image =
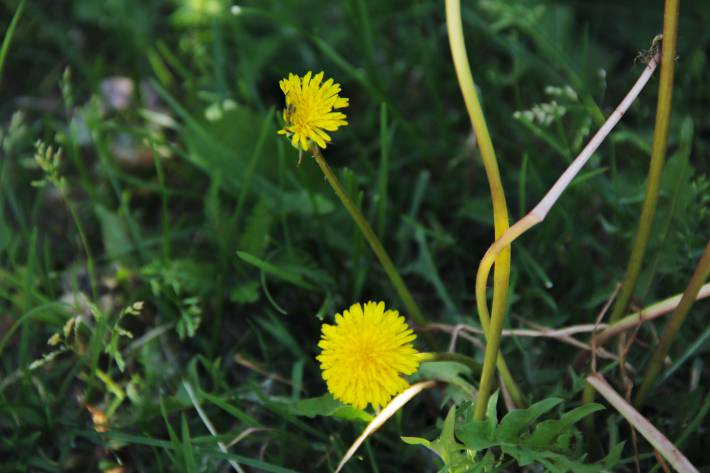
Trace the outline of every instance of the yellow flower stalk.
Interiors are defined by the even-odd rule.
[[[349,106],[349,98],[340,97],[341,86],[330,78],[323,82],[324,73],[320,72],[314,76],[310,70],[302,78],[292,73],[278,84],[285,95],[286,107],[283,112],[283,118],[286,126],[277,133],[288,136],[293,146],[307,152],[313,142],[319,147],[325,149],[331,138],[326,131],[335,131],[341,126],[347,125],[345,113],[334,111]]]
[[[423,357],[412,345],[416,336],[406,323],[404,318],[395,310],[386,310],[384,302],[368,302],[363,305],[356,303],[341,314],[336,314],[335,325],[323,324],[321,339],[318,346],[323,350],[317,358],[329,391],[335,399],[363,410],[369,403],[376,409],[386,405],[392,397],[404,391],[410,385],[401,375],[410,375],[416,372]]]

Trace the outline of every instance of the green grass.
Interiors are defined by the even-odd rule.
[[[316,358],[321,324],[356,301],[380,300],[405,313],[396,290],[314,162],[307,155],[297,167],[298,153],[279,135],[283,97],[277,82],[290,72],[324,71],[343,85],[350,125],[337,132],[325,158],[386,248],[429,323],[478,326],[474,295],[476,266],[494,237],[489,190],[451,62],[442,2],[323,1],[269,0],[243,2],[235,15],[229,3],[180,0],[28,2],[0,1],[2,31],[0,112],[0,471],[104,471],[121,464],[129,471],[228,472],[231,460],[245,471],[333,471],[369,416],[328,399]],[[463,23],[469,56],[498,158],[511,218],[522,216],[536,203],[628,89],[643,67],[633,59],[662,28],[662,2],[462,2]],[[529,328],[527,321],[555,328],[592,323],[624,273],[644,193],[658,89],[655,77],[546,219],[514,244],[506,328]],[[710,142],[707,116],[710,3],[682,2],[668,152],[651,237],[632,305],[639,308],[683,291],[710,235]],[[671,361],[647,399],[643,414],[703,472],[710,467],[703,426],[708,412],[708,301],[695,303],[669,351]],[[443,438],[442,426],[452,405],[467,413],[465,385],[478,383],[478,374],[451,362],[437,376],[451,385],[422,393],[366,442],[344,471],[435,471],[442,466],[435,452],[402,442],[400,437]],[[561,398],[547,419],[556,419],[578,408],[586,366],[574,366],[579,349],[547,338],[506,337],[500,347],[529,404]],[[629,427],[614,408],[595,413],[599,459],[626,440],[613,471],[636,471]],[[59,172],[66,181],[66,203],[54,185],[37,188],[30,183],[46,178],[33,159],[37,139],[64,151]],[[638,388],[664,319],[643,325],[626,359],[637,371],[629,376]],[[101,94],[102,82],[114,76],[132,80],[135,95],[124,110],[110,110]],[[523,112],[553,99],[567,111],[546,125]],[[599,358],[599,371],[622,393],[617,365]],[[657,464],[649,445],[638,441],[641,472]],[[455,350],[482,363],[483,352],[460,337]],[[431,351],[448,351],[451,334],[436,331]],[[211,434],[185,387],[187,382],[218,436]],[[98,429],[87,406],[108,415],[106,430]],[[570,432],[577,455],[587,449],[574,428]],[[215,11],[199,11],[195,5],[216,5]],[[141,300],[141,310],[121,312]],[[506,456],[508,471],[520,469]]]

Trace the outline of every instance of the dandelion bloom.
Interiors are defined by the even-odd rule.
[[[349,106],[348,98],[340,97],[340,84],[334,83],[333,79],[329,79],[322,83],[324,73],[320,72],[313,77],[309,70],[302,78],[294,74],[289,74],[288,78],[280,81],[279,85],[285,95],[286,107],[283,112],[285,127],[277,132],[289,137],[293,146],[307,152],[312,142],[324,149],[331,138],[325,131],[335,131],[340,127],[348,124],[344,113],[333,111]]]
[[[326,382],[328,389],[334,398],[360,409],[370,404],[376,409],[387,404],[392,397],[400,393],[408,387],[408,383],[401,375],[410,375],[417,371],[422,357],[411,344],[416,336],[396,310],[386,310],[383,302],[369,302],[363,305],[356,303],[341,314],[336,314],[335,325],[323,324],[321,340],[318,345],[323,350],[317,358],[320,363],[323,378]]]

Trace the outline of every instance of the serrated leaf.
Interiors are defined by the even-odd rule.
[[[445,419],[440,437],[432,442],[432,448],[437,451],[447,465],[451,464],[456,454],[460,450],[460,446],[457,443],[454,436],[455,419],[456,415],[456,409],[455,405],[452,405]]]
[[[549,398],[534,404],[526,409],[520,409],[509,412],[501,421],[496,432],[498,439],[502,442],[516,442],[521,433],[527,430],[530,425],[538,418],[564,401],[560,398]]]
[[[583,418],[592,413],[604,409],[602,405],[594,403],[586,404],[566,413],[558,420],[552,420],[544,421],[538,424],[530,438],[526,440],[525,445],[535,449],[550,447],[558,436],[567,429]]]
[[[466,447],[477,451],[485,449],[498,444],[495,434],[497,423],[497,410],[498,392],[496,391],[488,400],[486,419],[481,421],[475,420],[468,421],[457,429],[456,433]]]
[[[413,445],[420,445],[429,449],[435,453],[441,458],[445,465],[443,471],[461,471],[460,468],[468,461],[462,451],[465,447],[457,442],[454,434],[456,414],[456,406],[452,405],[448,412],[443,424],[442,431],[439,437],[433,441],[417,437],[401,437],[404,442]]]

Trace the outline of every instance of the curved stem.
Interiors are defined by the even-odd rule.
[[[666,326],[645,373],[643,382],[637,394],[634,405],[637,409],[641,407],[652,388],[663,366],[663,362],[676,335],[697,297],[701,287],[710,274],[710,242],[709,240],[703,254],[684,292],[681,300],[671,316],[670,320]]]
[[[497,255],[509,248],[511,243],[521,235],[544,219],[564,191],[623,116],[647,83],[658,65],[658,57],[654,56],[631,89],[614,111],[581,152],[559,178],[533,210],[503,233],[489,248],[482,259],[476,276],[476,298],[479,312],[484,328],[489,322],[485,297],[487,280],[491,269],[496,261]],[[487,367],[484,359],[484,374],[491,370],[493,364],[489,359]],[[502,320],[500,326],[502,330]]]
[[[631,254],[629,258],[620,293],[611,311],[610,322],[615,323],[626,311],[636,285],[645,253],[658,199],[660,184],[666,151],[674,77],[679,0],[665,0],[660,79],[656,117],[647,187],[640,218]]]
[[[479,147],[487,176],[492,200],[495,234],[497,240],[508,228],[508,211],[494,149],[480,103],[477,96],[464,42],[460,5],[460,0],[446,0],[446,10],[447,28],[453,61],[464,100]],[[477,295],[477,304],[482,327],[487,340],[483,371],[479,388],[479,396],[476,405],[475,418],[479,420],[485,418],[485,411],[494,379],[496,361],[501,369],[506,385],[517,405],[522,402],[522,397],[509,372],[503,358],[499,356],[500,334],[504,317],[510,272],[510,247],[496,255],[493,289],[492,318],[493,324],[489,321],[485,292],[482,302]]]
[[[388,277],[394,286],[411,317],[417,325],[426,325],[426,320],[396,268],[380,241],[359,209],[345,192],[340,182],[326,162],[321,153],[319,148],[313,146],[311,151],[316,162],[330,185],[360,230],[378,259]]]

